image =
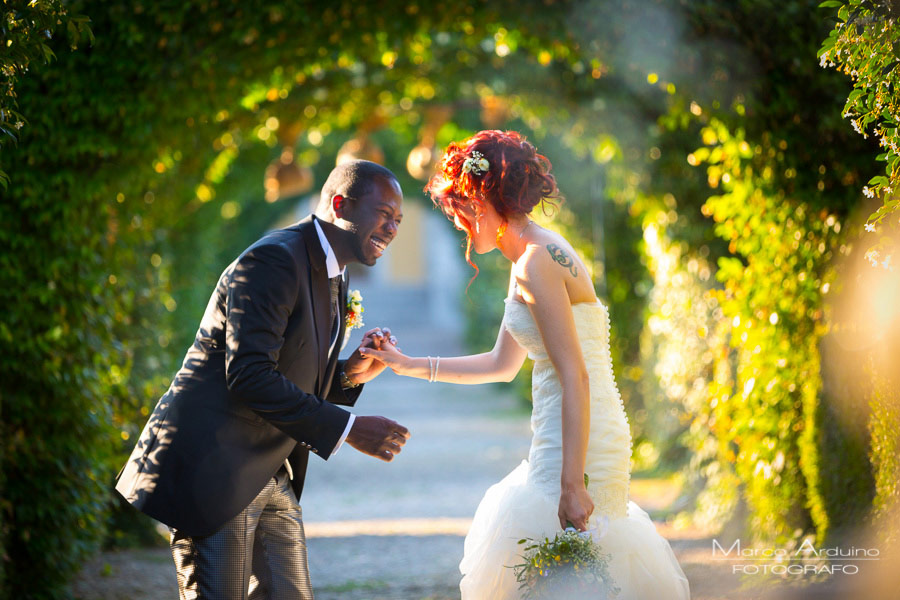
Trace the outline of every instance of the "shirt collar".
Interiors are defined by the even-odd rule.
[[[339,275],[343,276],[347,268],[341,269],[338,263],[334,252],[317,219],[313,219],[314,224],[318,235],[319,240],[325,254],[325,261],[328,278],[333,278]]]

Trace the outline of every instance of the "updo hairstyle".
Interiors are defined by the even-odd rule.
[[[437,172],[424,188],[435,203],[449,219],[458,218],[465,228],[468,238],[466,254],[467,262],[477,269],[470,258],[474,222],[469,217],[478,205],[483,208],[489,202],[504,221],[497,235],[498,244],[504,233],[508,219],[529,214],[538,203],[545,211],[562,199],[552,174],[550,161],[520,134],[514,131],[484,130],[459,143],[453,142],[445,150]],[[481,170],[478,165],[485,165],[480,159],[487,160],[487,170]]]

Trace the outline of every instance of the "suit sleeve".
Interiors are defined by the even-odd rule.
[[[327,400],[334,404],[348,406],[354,406],[362,391],[364,383],[354,388],[346,389],[342,389],[341,382],[341,374],[344,370],[345,360],[339,360],[330,388]]]
[[[302,272],[287,250],[276,244],[253,247],[238,260],[228,284],[226,304],[226,354],[225,358],[226,380],[229,390],[249,407],[273,425],[325,459],[329,457],[340,438],[349,419],[349,412],[304,391],[277,371],[277,363],[284,340],[284,332],[296,301]]]

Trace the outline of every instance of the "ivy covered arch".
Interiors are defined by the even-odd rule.
[[[415,106],[439,98],[479,100],[479,85],[509,62],[486,39],[522,57],[517,76],[525,80],[527,68],[558,61],[563,70],[569,54],[563,21],[546,18],[556,6],[453,4],[435,12],[407,2],[329,3],[213,2],[69,3],[68,15],[88,15],[96,40],[71,52],[61,29],[48,44],[57,57],[49,66],[36,65],[16,83],[20,109],[27,121],[16,147],[4,148],[3,167],[10,179],[0,211],[4,223],[3,296],[10,308],[3,320],[3,504],[4,589],[16,597],[37,586],[57,593],[102,532],[113,467],[120,459],[122,439],[135,425],[171,369],[185,332],[177,330],[195,315],[176,318],[169,312],[179,304],[173,295],[192,274],[183,264],[190,255],[201,270],[216,262],[216,252],[233,249],[221,240],[230,223],[215,190],[231,166],[250,168],[272,158],[268,146],[248,141],[271,131],[275,121],[307,130],[305,159],[327,156],[334,149],[315,150],[330,131],[351,130],[374,115],[410,137],[417,127]],[[233,190],[259,201],[261,172],[247,179],[257,190]],[[463,94],[453,86],[471,82]]]
[[[409,149],[425,141],[441,145],[483,125],[520,127],[565,158],[554,165],[569,199],[559,225],[592,257],[591,219],[598,201],[606,202],[621,225],[615,245],[603,240],[610,298],[617,304],[617,362],[639,409],[644,397],[659,395],[656,375],[639,369],[641,345],[662,348],[682,333],[641,341],[645,312],[669,310],[647,290],[668,294],[675,278],[661,278],[660,259],[674,248],[683,259],[682,275],[700,289],[725,288],[702,325],[717,334],[698,344],[696,362],[676,378],[695,377],[719,384],[694,395],[673,393],[662,405],[686,422],[673,428],[683,438],[669,449],[677,455],[685,450],[744,486],[759,535],[787,536],[797,528],[824,536],[841,509],[840,480],[820,477],[822,415],[815,311],[825,301],[811,284],[796,291],[809,306],[783,331],[760,330],[757,315],[771,299],[740,293],[770,281],[763,263],[755,280],[736,265],[753,265],[753,252],[735,243],[735,230],[764,247],[773,234],[734,193],[707,204],[725,175],[756,189],[770,202],[804,210],[796,229],[835,249],[842,242],[832,224],[846,221],[859,199],[847,184],[861,181],[873,153],[839,121],[813,110],[827,98],[840,98],[839,78],[797,59],[826,36],[823,26],[798,24],[795,15],[811,13],[814,2],[751,2],[724,9],[718,3],[557,1],[421,3],[208,1],[157,2],[68,2],[68,15],[89,15],[95,42],[71,51],[59,30],[49,43],[57,59],[22,76],[17,82],[20,110],[27,120],[16,147],[4,147],[1,166],[10,179],[0,207],[4,317],[0,323],[0,359],[4,376],[0,426],[0,515],[5,556],[0,588],[17,598],[40,582],[48,594],[61,594],[67,579],[104,530],[114,465],[174,366],[194,326],[208,286],[188,285],[223,266],[278,209],[262,201],[262,173],[284,143],[320,182],[343,141],[371,129],[399,174]],[[769,466],[779,461],[783,485],[752,477],[760,453],[726,424],[747,415],[708,408],[709,397],[738,397],[749,379],[782,368],[811,380],[803,394],[786,389],[773,396],[747,394],[749,410],[784,410],[786,422],[767,423],[758,443]],[[741,316],[768,349],[809,338],[781,368],[728,350],[733,316]],[[808,253],[813,282],[829,276],[829,260],[817,249]],[[795,153],[824,121],[829,146]],[[850,444],[843,457],[867,471],[866,452]],[[852,505],[865,507],[871,484],[862,479]],[[814,223],[819,210],[835,217],[826,233]],[[718,257],[730,257],[719,286],[713,282]],[[417,190],[418,184],[404,173],[404,190]],[[752,178],[768,167],[774,175],[763,182]],[[711,348],[725,358],[715,363],[704,358]]]

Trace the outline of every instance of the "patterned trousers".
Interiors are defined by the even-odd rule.
[[[181,600],[314,600],[308,572],[306,543],[301,510],[286,472],[283,467],[269,482],[248,507],[211,536],[186,536],[171,528],[170,544],[176,568],[180,596]]]

